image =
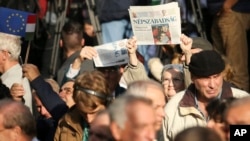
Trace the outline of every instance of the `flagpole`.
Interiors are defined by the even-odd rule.
[[[27,64],[30,50],[31,40],[29,40],[27,49],[25,59],[24,64]]]
[[[21,38],[24,37],[24,39],[29,41],[27,49],[24,63],[27,63],[30,50],[31,42],[32,41],[34,37],[34,33],[36,29],[37,16],[36,14],[18,10],[1,7],[0,8],[0,18],[1,16],[0,25],[0,30],[2,33],[11,34],[17,36]]]

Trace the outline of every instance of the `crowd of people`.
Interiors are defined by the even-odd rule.
[[[96,67],[93,60],[99,54],[93,46],[86,46],[84,35],[84,25],[76,21],[69,19],[62,28],[59,44],[62,50],[61,64],[57,71],[55,78],[46,78],[36,64],[29,63],[19,64],[19,58],[21,54],[22,37],[0,32],[0,140],[19,141],[148,141],[230,141],[230,125],[250,125],[250,101],[248,76],[245,80],[245,70],[240,70],[243,66],[248,69],[247,61],[242,62],[236,57],[246,57],[247,55],[238,56],[235,50],[236,46],[240,52],[246,53],[244,43],[236,45],[230,36],[225,37],[226,32],[222,34],[214,32],[223,30],[224,26],[223,21],[226,16],[224,12],[229,12],[227,16],[236,17],[242,16],[249,17],[250,10],[239,4],[246,4],[246,0],[226,0],[222,2],[224,11],[220,11],[221,19],[215,19],[213,27],[213,42],[201,37],[190,37],[182,33],[179,45],[166,45],[159,47],[165,51],[163,57],[150,58],[149,62],[145,62],[143,55],[138,52],[137,38],[131,35],[127,41],[126,46],[128,57],[128,63],[120,65],[101,67]],[[105,42],[110,42],[125,38],[123,30],[117,29],[123,25],[127,31],[129,20],[123,9],[127,10],[129,5],[147,5],[139,0],[132,3],[127,3],[120,9],[121,3],[109,9],[105,2],[100,5],[102,16],[101,20]],[[121,10],[120,15],[112,11],[110,18],[108,15],[112,9]],[[149,73],[144,63],[149,63]],[[244,31],[250,27],[244,23]],[[244,35],[235,33],[239,38]],[[234,58],[229,54],[236,53]],[[209,4],[217,3],[206,1]],[[115,32],[120,32],[118,37]],[[223,41],[223,46],[219,44]]]

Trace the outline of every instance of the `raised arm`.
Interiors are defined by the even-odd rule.
[[[80,54],[74,61],[70,66],[70,67],[67,73],[66,72],[66,77],[71,79],[75,77],[79,74],[81,68],[81,64],[87,59],[92,60],[93,58],[93,57],[97,56],[97,50],[96,52],[95,48],[88,46],[86,46],[82,48]]]
[[[181,47],[183,53],[185,58],[184,57],[185,63],[187,66],[190,62],[190,61],[192,54],[191,49],[193,41],[192,39],[187,36],[183,34],[182,34],[180,39],[181,41],[180,47]]]
[[[128,84],[134,81],[139,80],[143,80],[148,79],[147,73],[144,66],[138,59],[136,54],[137,46],[137,41],[135,37],[133,37],[129,39],[126,46],[128,51],[129,61],[128,65],[125,68],[125,70],[122,76],[122,77],[125,81],[127,85]]]
[[[66,104],[52,88],[50,84],[45,81],[40,74],[39,70],[38,69],[35,65],[31,64],[24,64],[23,67],[23,75],[29,80],[32,87],[33,88],[35,89],[38,96],[42,102],[43,104],[52,116],[56,120],[60,118],[67,112],[68,108]]]
[[[135,36],[133,36],[133,37],[129,39],[126,46],[127,48],[129,59],[129,64],[133,66],[137,66],[138,62],[137,55],[136,57],[137,44],[137,40]]]

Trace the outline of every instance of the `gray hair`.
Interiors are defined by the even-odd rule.
[[[147,92],[147,88],[153,86],[161,90],[162,91],[164,91],[163,86],[159,83],[153,80],[137,80],[139,81],[135,81],[129,84],[127,89],[125,93],[125,94],[129,94],[141,96],[146,96]]]
[[[114,100],[114,102],[108,107],[109,117],[110,115],[110,120],[111,122],[115,122],[119,127],[119,128],[124,129],[125,123],[127,120],[127,107],[133,105],[135,103],[141,102],[146,104],[152,106],[152,101],[149,99],[141,96],[129,95],[123,95]]]
[[[20,37],[13,35],[10,34],[0,33],[0,50],[4,50],[9,52],[7,53],[10,53],[11,58],[15,60],[18,60],[19,57],[21,52],[21,41]]]
[[[173,69],[177,70],[181,73],[184,74],[184,72],[183,65],[181,64],[168,64],[164,66],[161,73],[161,81],[163,78],[163,73],[171,69]]]
[[[0,115],[4,116],[3,117],[3,121],[2,123],[4,128],[9,129],[16,127],[14,126],[19,126],[24,134],[30,138],[33,138],[36,134],[36,130],[35,119],[31,113],[28,107],[23,104],[24,103],[19,102],[9,99],[2,99],[4,100],[0,100]]]

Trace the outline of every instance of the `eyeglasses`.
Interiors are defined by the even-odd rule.
[[[5,52],[6,52],[11,55],[11,52],[10,52],[6,50],[0,50],[0,51]]]
[[[162,83],[167,82],[165,83],[170,83],[171,82],[175,84],[177,84],[183,82],[183,79],[178,78],[174,78],[170,79],[168,78],[166,78],[162,80]]]
[[[70,88],[63,88],[59,90],[59,94],[60,93],[63,91],[67,94],[72,94],[73,92],[74,91]]]

